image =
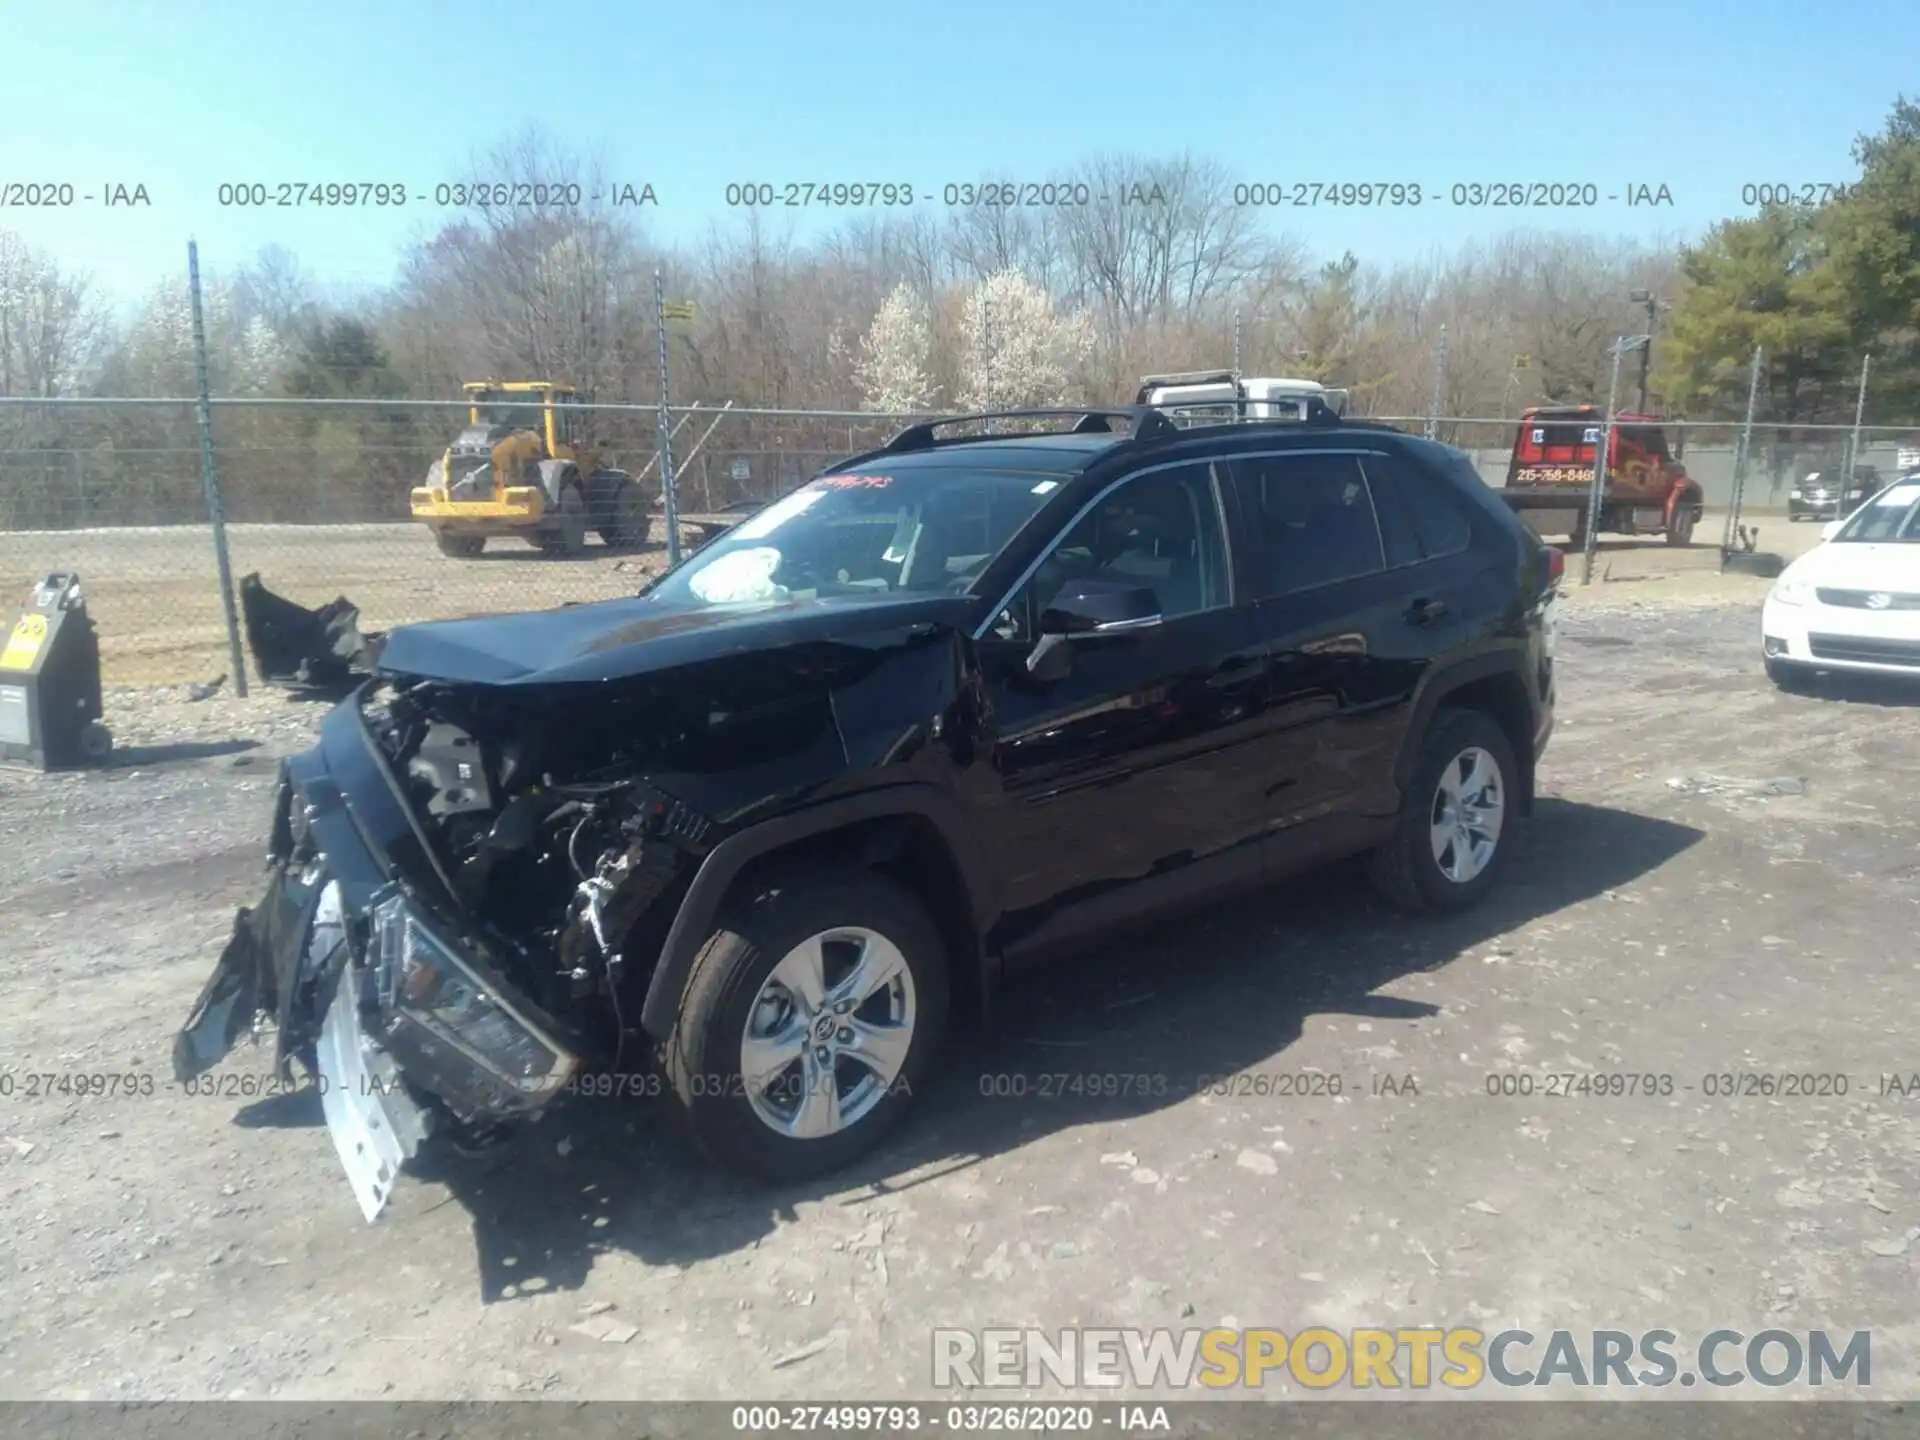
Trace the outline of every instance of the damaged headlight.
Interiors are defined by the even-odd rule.
[[[532,1022],[465,958],[399,893],[377,902],[371,910],[370,958],[383,1012],[408,1019],[534,1104],[563,1087],[578,1065],[575,1057]]]

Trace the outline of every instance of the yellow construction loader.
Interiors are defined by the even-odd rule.
[[[646,541],[653,498],[632,474],[601,465],[600,442],[589,438],[590,412],[572,388],[552,381],[488,381],[467,382],[468,424],[429,471],[426,483],[411,491],[411,514],[430,528],[443,555],[465,558],[480,555],[490,537],[521,537],[548,554],[577,555],[585,549],[588,530],[596,531],[610,548],[632,548]]]

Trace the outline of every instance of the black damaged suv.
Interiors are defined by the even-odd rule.
[[[285,763],[272,830],[268,892],[235,929],[174,1050],[182,1081],[212,1067],[261,1016],[275,1025],[281,1072],[316,1077],[339,1155],[369,1220],[384,1206],[402,1165],[435,1130],[481,1136],[611,1071],[656,1074],[712,1157],[762,1177],[818,1175],[865,1151],[891,1126],[934,1060],[950,1013],[1035,957],[1153,915],[1362,851],[1385,898],[1414,910],[1457,910],[1493,884],[1553,723],[1552,603],[1562,568],[1454,449],[1316,409],[1304,420],[1178,428],[1156,409],[1127,407],[952,419],[916,426],[786,494],[628,599],[406,627],[387,637],[376,676],[330,714],[315,749]]]

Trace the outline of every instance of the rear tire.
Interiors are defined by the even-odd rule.
[[[672,1037],[665,1046],[664,1067],[684,1120],[701,1150],[729,1170],[760,1179],[791,1182],[831,1173],[872,1148],[901,1118],[928,1072],[944,1032],[948,1006],[948,962],[940,932],[917,900],[898,884],[872,871],[794,867],[774,873],[730,902],[693,965]],[[801,1040],[779,1082],[753,1087],[744,1074],[750,1044],[778,1056],[797,1034]],[[794,959],[820,954],[820,991],[808,1000],[784,987]],[[819,1134],[805,1139],[778,1127],[767,1115],[792,1106],[794,1129],[810,1128],[799,1113],[815,1097],[831,1097],[829,1110],[810,1112]],[[890,1081],[860,1091],[885,1047],[905,1045]],[[856,975],[870,956],[889,983],[856,1003]],[[843,975],[850,956],[860,961]],[[844,1016],[832,1007],[851,1004]]]
[[[606,547],[625,550],[636,548],[645,543],[649,535],[649,515],[645,497],[640,486],[629,477],[621,475],[604,478],[595,488],[592,519],[597,532]]]
[[[1671,545],[1683,547],[1691,544],[1695,526],[1695,513],[1691,503],[1683,502],[1677,505],[1666,529],[1666,540]]]
[[[471,558],[483,553],[487,537],[456,535],[440,530],[435,536],[437,546],[442,554],[451,558]]]
[[[1444,913],[1462,910],[1478,902],[1493,885],[1503,864],[1520,789],[1520,772],[1505,732],[1492,717],[1480,711],[1443,709],[1435,713],[1422,744],[1393,838],[1368,856],[1369,877],[1380,897],[1395,908],[1411,913]],[[1444,848],[1441,834],[1449,829],[1453,836]]]

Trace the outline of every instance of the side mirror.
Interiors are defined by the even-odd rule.
[[[1038,621],[1039,634],[1067,636],[1131,632],[1162,624],[1159,601],[1152,588],[1096,579],[1069,582],[1055,595]]]
[[[1826,523],[1821,529],[1821,537],[1823,541],[1831,540],[1837,535],[1846,521],[1837,519]]]
[[[1026,667],[1031,677],[1046,684],[1064,677],[1072,669],[1071,639],[1133,634],[1162,624],[1159,599],[1151,588],[1091,578],[1066,584],[1039,618],[1040,639],[1027,658]]]

